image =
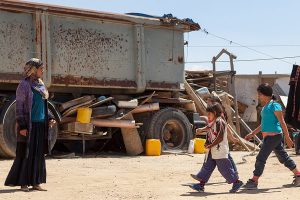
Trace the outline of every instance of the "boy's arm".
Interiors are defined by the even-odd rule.
[[[282,111],[276,111],[274,112],[278,120],[279,121],[282,128],[284,134],[285,140],[289,148],[292,148],[294,144],[292,140],[289,135],[288,129],[285,121],[283,115]]]
[[[201,134],[203,132],[207,131],[209,129],[208,126],[204,126],[206,127],[196,129],[196,131],[195,135]]]
[[[260,132],[261,132],[261,125],[259,125],[256,129],[247,135],[245,137],[246,140],[249,140]]]

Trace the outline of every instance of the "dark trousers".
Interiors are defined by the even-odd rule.
[[[235,172],[238,174],[238,171],[235,163],[230,153],[228,155],[229,162],[230,161]]]
[[[233,183],[239,179],[238,175],[233,167],[231,162],[228,158],[220,159],[212,159],[212,156],[210,152],[206,161],[203,165],[200,171],[197,175],[198,179],[199,178],[206,183],[207,183],[214,170],[217,165],[218,169],[218,170],[225,179],[226,179],[227,183]]]
[[[254,176],[258,176],[258,177],[262,175],[265,167],[266,162],[270,154],[274,151],[280,163],[285,164],[283,165],[291,170],[295,170],[296,166],[295,162],[291,159],[287,153],[284,148],[284,144],[282,136],[282,134],[279,134],[275,136],[268,136],[264,138],[262,146],[256,158],[255,169],[253,172]]]

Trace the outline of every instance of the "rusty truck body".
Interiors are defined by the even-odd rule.
[[[119,94],[134,95],[141,95],[153,91],[168,91],[175,95],[184,89],[184,33],[199,29],[198,25],[188,20],[181,20],[167,16],[161,18],[144,15],[115,14],[49,5],[9,0],[2,0],[0,4],[0,107],[1,114],[0,119],[0,155],[4,157],[14,157],[15,144],[15,119],[14,115],[15,107],[15,90],[22,77],[24,63],[31,57],[41,58],[44,62],[45,70],[43,79],[53,97],[67,94],[77,96],[84,94],[103,95]],[[187,129],[180,144],[179,148],[188,142],[191,134],[191,129]],[[50,101],[50,110],[56,115],[58,122],[60,117],[55,104]],[[161,107],[174,111],[176,106],[169,104]]]

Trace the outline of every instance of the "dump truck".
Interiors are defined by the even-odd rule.
[[[0,5],[0,156],[7,158],[15,156],[16,140],[16,122],[15,111],[16,107],[15,92],[19,82],[23,77],[23,67],[27,60],[32,57],[40,58],[44,63],[44,75],[43,80],[49,89],[51,95],[49,103],[49,111],[56,117],[57,125],[52,127],[51,146],[57,141],[68,139],[60,137],[62,115],[59,109],[59,104],[85,95],[104,96],[129,96],[133,98],[150,95],[155,91],[157,100],[152,102],[159,102],[161,110],[134,117],[139,119],[141,126],[138,131],[147,138],[156,138],[161,140],[164,149],[181,149],[186,147],[189,141],[193,136],[192,128],[193,120],[192,113],[182,109],[188,102],[178,98],[180,92],[184,90],[185,71],[184,60],[184,33],[197,30],[201,27],[189,19],[179,19],[169,14],[162,17],[158,17],[136,13],[122,14],[117,14],[50,5],[11,0],[1,0]],[[168,140],[173,140],[170,146],[165,140],[166,131],[168,135]],[[165,94],[172,94],[167,98],[158,98]],[[96,139],[106,138],[104,136],[100,136]]]

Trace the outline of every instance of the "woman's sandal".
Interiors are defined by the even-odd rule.
[[[29,192],[30,191],[28,187],[29,186],[21,186],[21,191],[25,192]]]
[[[40,185],[37,185],[32,187],[33,190],[42,191],[47,191],[47,190],[42,188]]]

